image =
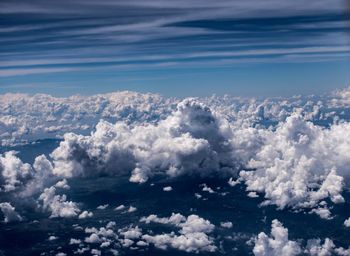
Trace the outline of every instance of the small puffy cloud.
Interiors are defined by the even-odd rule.
[[[210,193],[215,193],[215,191],[211,188],[208,186],[206,185],[208,184],[203,184],[202,192],[203,191]]]
[[[312,213],[314,213],[318,215],[320,218],[325,219],[332,219],[331,213],[329,209],[325,207],[320,207],[313,209],[309,212]]]
[[[97,249],[92,249],[91,251],[91,255],[98,256],[102,255],[101,254],[101,251]]]
[[[83,211],[83,212],[79,214],[78,218],[80,219],[84,219],[90,217],[94,216],[93,215],[93,213],[88,211]]]
[[[94,227],[85,229],[85,233],[90,234],[83,240],[87,243],[95,244],[99,244],[101,245],[102,243],[109,242],[118,238],[117,234],[115,233],[113,229],[115,225],[115,223],[110,222],[104,227],[102,227],[98,229]]]
[[[90,236],[85,238],[85,242],[88,243],[100,243],[101,241],[100,237],[95,233],[92,233]]]
[[[346,227],[350,227],[350,217],[344,221],[344,224]]]
[[[135,227],[130,227],[122,229],[119,230],[119,234],[123,236],[125,238],[123,239],[128,239],[132,240],[140,238],[142,234],[142,229],[141,229],[137,226]]]
[[[305,251],[306,252],[310,255],[313,256],[325,256],[334,254],[335,245],[334,245],[333,241],[328,238],[327,237],[322,245],[321,240],[322,239],[310,239],[307,241],[307,245]]]
[[[80,244],[82,241],[79,239],[71,238],[69,244],[71,245]]]
[[[228,184],[232,187],[233,187],[240,183],[239,179],[235,180],[231,177],[228,182]]]
[[[105,204],[103,205],[99,205],[96,209],[100,210],[104,210],[104,209],[108,208],[109,204]]]
[[[202,195],[198,193],[195,193],[195,197],[198,199],[202,198]]]
[[[114,210],[118,211],[123,210],[126,208],[123,204],[118,206],[114,209]]]
[[[62,179],[64,180],[58,181],[55,185],[55,187],[58,188],[69,189],[70,187],[68,184],[66,179]]]
[[[247,196],[251,198],[256,198],[260,196],[254,191],[252,191],[248,193]]]
[[[220,222],[220,226],[224,228],[232,228],[233,225],[232,222],[228,221],[229,222]]]
[[[146,217],[143,217],[139,220],[148,224],[152,222],[154,223],[169,224],[177,226],[181,225],[179,224],[186,221],[186,217],[178,213],[172,213],[172,215],[171,216],[167,218],[167,217],[160,218],[156,215],[152,214]]]
[[[163,191],[168,192],[172,191],[174,189],[170,186],[165,186],[167,187],[163,187]]]
[[[22,217],[15,211],[15,207],[13,207],[10,203],[6,202],[2,202],[4,203],[0,203],[0,209],[2,212],[4,216],[4,221],[5,223],[17,221],[22,221]]]
[[[111,242],[109,241],[104,241],[106,242],[102,242],[100,246],[101,248],[105,248],[110,246],[111,244]]]
[[[127,211],[129,213],[131,213],[137,211],[137,208],[136,207],[130,206]]]
[[[56,236],[51,236],[47,239],[50,241],[56,240],[59,238]]]

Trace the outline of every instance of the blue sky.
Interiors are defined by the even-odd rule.
[[[168,96],[203,96],[215,93],[248,96],[272,96],[322,92],[350,85],[350,16],[345,0],[294,1],[280,0],[215,1],[203,0],[172,1],[110,0],[93,1],[89,0],[71,0],[53,1],[35,0],[29,1],[3,0],[0,4],[0,92],[48,93],[59,96],[102,93],[119,90],[130,90],[144,92],[156,92]]]

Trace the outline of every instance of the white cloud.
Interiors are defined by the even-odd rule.
[[[114,209],[114,210],[118,211],[123,210],[126,208],[123,204],[118,206]]]
[[[70,186],[67,184],[67,180],[65,179],[62,180],[57,182],[55,185],[56,188],[70,189]]]
[[[342,193],[349,175],[350,128],[348,112],[348,88],[329,96],[319,97],[301,97],[261,100],[234,98],[226,96],[201,99],[190,98],[180,101],[173,99],[165,99],[157,95],[123,92],[85,97],[56,98],[46,95],[35,95],[9,94],[0,97],[0,115],[0,140],[5,141],[10,138],[33,139],[45,129],[52,131],[54,136],[63,134],[67,131],[72,131],[77,133],[65,133],[64,139],[49,157],[42,155],[36,158],[33,166],[22,162],[13,151],[0,155],[0,187],[2,191],[16,196],[27,197],[41,193],[40,198],[43,208],[51,212],[53,216],[77,216],[80,212],[76,203],[66,201],[66,195],[56,195],[56,188],[70,189],[65,178],[78,177],[94,177],[102,175],[112,176],[127,172],[132,182],[144,182],[156,175],[175,177],[191,175],[203,176],[218,175],[226,178],[231,177],[228,182],[232,187],[240,182],[246,184],[249,196],[260,195],[266,199],[263,205],[272,204],[281,209],[304,210],[326,219],[332,218],[330,203],[344,203]],[[204,184],[203,191],[214,193],[213,189]],[[84,211],[79,217],[92,216],[90,212]],[[318,124],[322,122],[329,123],[329,128]],[[127,212],[136,211],[131,205]],[[264,122],[271,123],[271,127],[267,128]],[[85,134],[94,129],[90,135],[78,135]],[[125,210],[120,205],[116,210]],[[202,195],[196,194],[197,199]],[[43,138],[48,136],[43,133]]]
[[[92,228],[87,228],[85,229],[85,233],[90,234],[90,235],[86,237],[84,241],[87,243],[96,244],[101,244],[101,245],[106,242],[110,242],[117,239],[118,237],[116,233],[113,230],[115,223],[114,224],[110,222],[108,223],[107,223],[106,227],[102,227],[98,229],[94,227]]]
[[[298,255],[323,256],[338,255],[345,256],[350,255],[350,247],[346,249],[342,247],[336,247],[333,241],[329,238],[325,238],[324,242],[322,243],[321,239],[308,239],[305,246],[300,245],[303,241],[298,238],[298,242],[289,240],[288,235],[288,229],[284,227],[279,221],[275,219],[272,223],[271,235],[269,236],[262,232],[254,239],[255,247],[254,245],[253,251],[254,255],[258,256],[262,256],[287,255],[285,256]]]
[[[4,216],[4,221],[5,223],[17,221],[22,221],[22,217],[15,211],[15,207],[13,207],[10,203],[6,202],[2,202],[4,203],[0,203],[0,209],[2,212]]]
[[[278,256],[282,255],[287,256],[291,256],[300,254],[302,250],[298,243],[294,241],[290,241],[288,238],[288,229],[284,228],[282,224],[277,220],[273,220],[271,227],[271,236],[266,235],[263,231],[258,236],[255,241],[255,245],[253,251],[254,255],[259,256]]]
[[[179,104],[177,110],[167,118],[156,125],[142,125],[132,128],[124,123],[111,124],[106,122],[101,122],[97,125],[96,130],[91,136],[83,136],[70,133],[65,135],[64,140],[52,154],[55,174],[65,177],[80,176],[94,176],[102,174],[112,175],[116,172],[132,172],[130,180],[134,182],[144,182],[158,172],[162,172],[171,177],[194,173],[205,175],[215,171],[229,171],[233,166],[230,144],[227,138],[230,134],[229,124],[222,119],[216,118],[207,107],[193,99],[187,99]]]
[[[100,243],[101,241],[98,235],[94,233],[93,232],[90,236],[85,238],[85,242],[88,243]]]
[[[136,207],[130,206],[127,211],[129,213],[131,213],[137,211],[137,208]]]
[[[134,93],[125,91],[125,92],[110,93],[87,97],[83,96],[74,96],[67,98],[56,98],[49,95],[41,94],[37,94],[32,96],[24,94],[10,94],[0,95],[0,136],[1,144],[8,144],[20,142],[26,140],[33,140],[47,138],[54,138],[62,135],[67,132],[89,133],[101,118],[111,122],[119,120],[123,120],[129,123],[135,122],[139,123],[146,122],[150,122],[161,119],[170,111],[169,107],[171,100],[163,99],[159,95]]]
[[[142,229],[136,226],[137,227],[131,227],[124,229],[119,230],[119,234],[120,234],[126,239],[130,239],[132,240],[140,238],[142,234]]]
[[[79,244],[82,242],[80,241],[82,240],[78,239],[71,238],[69,243],[70,245]]]
[[[33,172],[32,168],[29,164],[23,163],[15,154],[17,153],[14,151],[10,151],[2,155],[0,153],[0,173],[1,177],[0,182],[0,191],[4,191],[7,192],[15,190],[17,188],[22,186],[25,181],[31,177]]]
[[[173,190],[171,186],[165,186],[167,187],[163,187],[163,191],[168,192],[172,191]]]
[[[167,233],[159,235],[150,235],[148,234],[142,235],[142,239],[147,243],[152,243],[158,248],[165,250],[169,247],[188,252],[213,252],[217,249],[212,238],[208,234],[212,232],[215,226],[209,222],[209,221],[199,217],[198,215],[191,215],[186,218],[182,215],[173,213],[169,218],[164,217],[162,218],[157,217],[157,215],[151,215],[147,217],[143,217],[140,221],[147,223],[151,222],[172,225],[181,229],[177,232],[180,234],[175,234],[175,232]]]
[[[186,221],[186,218],[182,215],[178,213],[172,213],[172,214],[168,219],[167,217],[159,218],[158,216],[153,214],[148,216],[149,217],[143,217],[139,220],[142,222],[144,222],[148,224],[152,222],[157,223],[165,224],[169,224],[177,226],[181,225],[179,224]]]
[[[344,224],[346,227],[350,227],[350,217],[344,221]]]
[[[232,228],[233,225],[232,222],[228,221],[229,222],[221,222],[220,225],[221,227],[226,228]]]
[[[202,192],[203,191],[213,194],[211,193],[215,193],[215,191],[211,188],[206,185],[208,184],[203,184]]]
[[[307,241],[306,251],[309,255],[314,256],[329,256],[333,254],[335,246],[333,242],[333,241],[328,238],[327,237],[322,245],[321,243],[321,239],[311,239]]]
[[[78,215],[80,211],[80,210],[75,202],[70,201],[66,201],[67,198],[66,195],[56,195],[56,190],[53,186],[49,188],[46,188],[42,194],[40,195],[38,200],[42,203],[42,208],[52,213],[50,217],[74,217]]]
[[[235,180],[231,177],[228,182],[228,184],[232,187],[233,187],[240,183],[239,179]]]
[[[84,211],[80,214],[79,214],[78,218],[80,219],[84,219],[90,217],[94,216],[93,215],[93,213],[88,211]]]
[[[100,210],[104,210],[104,209],[108,208],[109,204],[105,204],[103,205],[99,205],[96,209]]]
[[[341,194],[344,187],[344,179],[347,175],[347,167],[350,163],[350,159],[347,153],[350,148],[350,123],[344,123],[337,125],[332,125],[330,129],[325,129],[302,120],[298,113],[287,118],[286,122],[280,123],[277,127],[276,131],[264,131],[263,137],[266,142],[249,162],[248,166],[257,171],[241,171],[240,176],[245,182],[249,191],[264,192],[266,200],[264,204],[275,204],[281,209],[286,207],[297,208],[313,208],[320,204],[323,200],[328,198],[334,203],[343,203],[344,199]],[[323,205],[322,209],[314,211],[325,217],[326,205]]]
[[[252,191],[248,193],[247,196],[251,198],[256,198],[260,196],[256,193],[257,192]]]

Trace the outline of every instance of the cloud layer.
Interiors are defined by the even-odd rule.
[[[160,178],[170,181],[192,178],[198,179],[212,177],[223,179],[229,189],[245,189],[249,200],[258,200],[261,207],[272,205],[278,209],[317,215],[324,219],[329,220],[335,217],[333,209],[336,204],[348,203],[344,194],[349,185],[350,139],[348,88],[323,97],[296,97],[288,99],[272,99],[260,100],[225,97],[174,99],[165,99],[159,96],[148,94],[144,95],[126,92],[88,97],[75,97],[58,99],[42,95],[31,96],[23,95],[11,95],[4,110],[7,114],[6,120],[14,119],[11,134],[2,133],[3,143],[23,142],[27,139],[46,138],[47,134],[42,130],[49,125],[58,125],[53,136],[63,136],[58,147],[48,154],[36,156],[32,164],[24,163],[15,151],[8,151],[0,154],[0,194],[4,199],[0,206],[4,223],[25,221],[27,211],[22,208],[21,199],[46,217],[85,221],[107,211],[119,214],[134,214],[140,210],[128,204],[111,209],[108,203],[102,202],[92,210],[85,205],[70,198],[71,181],[82,179],[92,180],[98,177],[128,177],[131,182],[146,184]],[[89,228],[85,230],[86,237],[72,240],[72,245],[81,244],[78,250],[92,250],[85,246],[89,244],[107,248],[112,244],[125,248],[153,246],[161,250],[172,249],[193,253],[221,251],[215,237],[216,228],[213,223],[195,214],[185,214],[174,213],[168,217],[160,217],[154,214],[141,218],[138,224],[133,223],[117,230],[112,223],[100,228]],[[337,247],[331,239],[313,239],[303,243],[298,240],[289,240],[287,229],[278,221],[274,219],[270,235],[263,232],[253,239],[255,255],[297,255],[304,253],[312,255],[331,254],[347,255],[349,249]],[[209,186],[204,183],[197,189],[204,191],[206,198],[195,192],[197,199],[206,200],[212,196],[225,196],[227,192],[222,192],[220,187]],[[175,230],[161,233],[151,232],[143,226],[161,225]],[[217,226],[228,232],[236,226],[231,221],[221,220]],[[160,192],[170,196],[176,192],[177,188],[163,183]],[[21,128],[27,121],[33,128],[24,134]],[[347,229],[349,221],[348,216],[342,220],[341,228]],[[20,104],[14,99],[19,99],[28,109],[21,112]],[[7,133],[10,122],[2,125]],[[44,119],[42,127],[35,128]],[[47,113],[51,113],[52,117],[46,117]]]

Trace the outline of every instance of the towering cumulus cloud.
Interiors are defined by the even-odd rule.
[[[0,155],[0,191],[4,191],[7,192],[12,191],[21,186],[32,174],[32,167],[28,164],[23,163],[19,158],[17,158],[14,151],[8,151],[4,155]]]
[[[49,184],[57,181],[58,177],[52,174],[53,168],[51,162],[43,155],[36,157],[33,166],[27,163],[23,163],[20,158],[17,157],[15,151],[9,151],[2,155],[0,153],[0,192],[11,193],[21,197],[27,197],[39,192]]]
[[[167,175],[172,177],[187,174],[197,173],[199,175],[207,175],[216,171],[230,171],[234,166],[230,140],[232,133],[228,122],[215,116],[208,108],[194,99],[187,99],[178,104],[177,109],[172,115],[155,125],[151,124],[130,126],[122,122],[114,124],[102,121],[96,126],[96,130],[89,136],[78,135],[71,133],[65,135],[64,140],[52,154],[54,166],[53,172],[57,175],[65,177],[107,175],[112,175],[125,171],[132,171],[131,182],[144,182],[150,177],[158,173]]]
[[[287,118],[286,122],[279,124],[274,132],[268,130],[264,136],[265,143],[258,152],[256,156],[249,161],[249,167],[257,170],[253,172],[241,171],[240,175],[247,185],[248,190],[260,192],[264,192],[267,204],[275,204],[282,209],[288,206],[295,208],[313,208],[321,201],[322,207],[315,210],[315,212],[326,218],[330,217],[325,205],[324,199],[330,198],[333,203],[343,203],[344,199],[341,194],[344,184],[344,177],[349,177],[348,167],[350,163],[350,159],[348,153],[350,149],[350,127],[349,123],[344,123],[336,125],[332,125],[330,129],[325,129],[302,120],[298,113]]]
[[[294,241],[290,241],[288,238],[288,229],[284,228],[282,224],[277,220],[273,220],[272,224],[271,233],[271,237],[270,237],[264,233],[260,233],[255,241],[255,245],[253,251],[256,256],[280,256],[278,255],[290,256],[299,255],[302,251],[298,243]]]

